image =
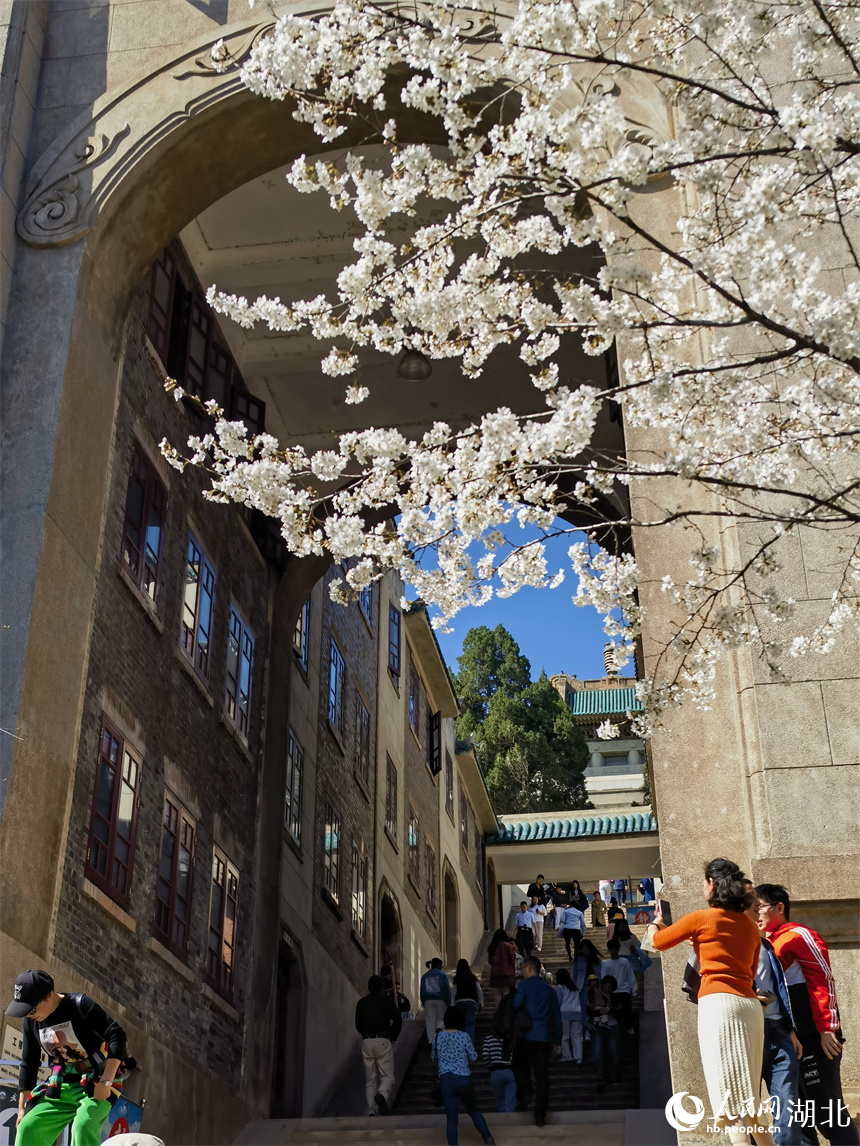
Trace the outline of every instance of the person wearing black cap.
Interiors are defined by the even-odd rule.
[[[365,1070],[367,1109],[367,1115],[388,1114],[388,1103],[395,1083],[393,1043],[401,1032],[402,1016],[393,999],[383,991],[384,982],[381,976],[373,975],[368,982],[369,994],[358,1001],[355,1014],[355,1026],[362,1038],[362,1057]]]
[[[126,1054],[126,1033],[95,1001],[85,994],[58,994],[52,977],[44,970],[28,970],[17,977],[13,1000],[4,1013],[24,1020],[22,1060],[19,1076],[19,1104],[15,1146],[43,1146],[56,1140],[66,1126],[71,1126],[71,1146],[98,1146],[111,1106],[119,1095],[122,1083],[115,1077]],[[37,1082],[43,1052],[47,1058],[52,1073],[46,1082]]]

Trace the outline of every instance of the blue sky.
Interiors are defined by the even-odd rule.
[[[457,659],[462,649],[463,639],[470,628],[484,625],[491,629],[501,624],[511,633],[530,662],[533,680],[538,677],[543,667],[549,676],[559,671],[584,679],[604,676],[603,647],[606,640],[600,617],[593,608],[574,606],[571,599],[577,587],[566,551],[575,538],[568,536],[549,540],[547,544],[547,566],[553,574],[559,568],[565,569],[565,580],[555,590],[524,588],[512,597],[500,600],[494,596],[486,606],[465,608],[452,619],[452,633],[436,632],[444,657],[454,672],[458,670]]]

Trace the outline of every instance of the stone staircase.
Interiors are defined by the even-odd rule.
[[[599,1078],[590,1054],[590,1043],[586,1041],[583,1066],[553,1058],[550,1065],[550,1111],[604,1111],[636,1109],[639,1105],[639,1072],[638,1013],[642,1011],[643,983],[640,974],[638,994],[633,1000],[635,1035],[622,1037],[619,1083],[599,1091]],[[436,1078],[436,1067],[430,1056],[430,1048],[422,1036],[393,1107],[395,1114],[428,1115],[439,1112],[429,1097]],[[553,931],[545,929],[542,952],[534,952],[542,961],[545,968],[554,974],[561,967],[569,968],[564,944]],[[486,1114],[495,1110],[489,1070],[480,1058],[472,1067],[479,1109]],[[478,1016],[476,1027],[476,1048],[480,1054],[484,1038],[491,1030],[496,1003],[493,999]],[[605,951],[605,929],[588,929],[586,935],[601,951]],[[489,986],[489,974],[482,969],[481,978],[486,997],[497,994]]]
[[[667,1123],[662,1110],[550,1112],[547,1125],[537,1128],[530,1114],[518,1113],[500,1114],[490,1111],[488,1119],[497,1146],[541,1146],[548,1143],[563,1143],[569,1146],[674,1146],[676,1140]],[[445,1139],[445,1118],[443,1114],[403,1116],[396,1113],[384,1118],[323,1118],[286,1121],[272,1120],[250,1123],[236,1141],[237,1146],[346,1146],[383,1143],[387,1146],[443,1146]],[[480,1143],[480,1138],[468,1117],[461,1112],[458,1137],[463,1146]]]
[[[623,1040],[619,1084],[599,1094],[598,1081],[587,1042],[583,1067],[554,1060],[550,1067],[550,1108],[545,1127],[536,1128],[532,1112],[497,1114],[487,1069],[480,1060],[473,1067],[479,1108],[485,1115],[498,1146],[537,1146],[549,1143],[564,1143],[568,1146],[675,1146],[676,1138],[665,1119],[661,1101],[659,1109],[639,1109],[639,1023],[650,1017],[643,1012],[643,977],[639,975],[639,991],[634,1001],[635,1035]],[[436,1074],[423,1034],[394,1100],[392,1113],[387,1117],[369,1118],[362,1116],[286,1120],[272,1119],[249,1123],[236,1140],[237,1146],[361,1146],[368,1143],[383,1146],[441,1146],[445,1141],[445,1114],[430,1103],[430,1090]],[[545,931],[543,951],[537,954],[553,975],[560,966],[569,966],[563,944],[552,931]],[[490,1029],[495,1005],[494,997],[478,1018],[476,1038],[479,1052],[485,1033]],[[466,1146],[481,1142],[469,1118],[460,1110],[459,1141]],[[605,930],[589,928],[586,934],[600,951],[605,953]],[[488,975],[482,970],[482,984],[488,989]],[[639,939],[645,928],[633,928]]]

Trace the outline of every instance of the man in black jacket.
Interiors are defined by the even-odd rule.
[[[13,1000],[5,1014],[24,1019],[22,1061],[19,1076],[19,1101],[16,1146],[40,1146],[54,1142],[66,1126],[71,1126],[71,1146],[98,1146],[105,1121],[122,1085],[115,1077],[126,1054],[126,1033],[95,1001],[85,994],[63,994],[56,992],[53,979],[45,970],[28,970],[17,977]],[[37,1082],[42,1053],[46,1055],[52,1072],[47,1082]]]
[[[388,1103],[395,1083],[393,1045],[401,1030],[402,1024],[401,1013],[390,996],[383,993],[383,979],[375,974],[368,981],[369,994],[359,1000],[356,1006],[355,1025],[362,1038],[362,1057],[365,1069],[367,1109],[367,1115],[388,1114]]]

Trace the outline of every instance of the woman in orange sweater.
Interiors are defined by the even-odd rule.
[[[772,1134],[758,1123],[764,1032],[763,1010],[752,984],[757,971],[760,940],[757,925],[744,914],[752,895],[738,866],[727,859],[715,859],[706,865],[703,892],[709,907],[689,913],[667,927],[658,909],[647,936],[655,950],[669,949],[686,940],[691,940],[700,964],[701,982],[698,997],[698,1036],[702,1063],[714,1117],[732,1144],[749,1143],[749,1134],[742,1127],[754,1125],[753,1135],[756,1146],[773,1146]]]

